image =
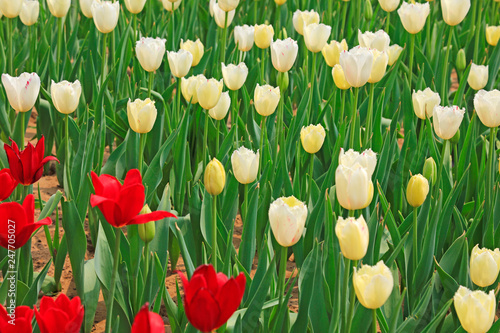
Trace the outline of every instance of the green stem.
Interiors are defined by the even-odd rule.
[[[316,61],[317,53],[313,53],[312,58],[311,76],[310,81],[311,86],[309,98],[309,105],[307,117],[307,122],[312,121],[312,106],[314,90],[314,84],[316,76]]]
[[[449,35],[447,43],[447,47],[444,61],[443,66],[442,76],[441,89],[442,89],[441,94],[441,100],[443,104],[443,105],[447,105],[448,101],[447,84],[449,80],[449,77],[447,76],[448,70],[449,57],[450,53],[452,39],[453,33],[453,26],[449,26]]]
[[[134,34],[134,38],[133,42],[135,43],[138,39],[140,34],[138,33],[137,26],[137,14],[133,14],[133,22]]]
[[[443,143],[441,157],[439,163],[438,172],[435,185],[436,187],[436,189],[438,189],[440,185],[441,173],[442,175],[444,161],[446,150],[446,146],[448,142],[448,140],[444,140]]]
[[[377,333],[377,309],[373,309],[372,312],[373,316],[372,327],[372,331],[373,333]]]
[[[176,41],[175,36],[175,15],[174,4],[173,2],[171,3],[172,7],[171,15],[172,29],[172,50],[175,50],[176,46],[174,45],[176,44],[175,41]]]
[[[217,207],[217,196],[213,195],[215,196],[212,196],[212,220],[213,224],[212,229],[212,236],[212,264],[214,268],[214,269],[217,273],[217,215],[216,211]]]
[[[311,199],[312,202],[312,189],[313,181],[314,163],[314,154],[310,154],[311,156],[310,166],[309,175],[309,186],[308,190],[309,192],[309,196]]]
[[[287,247],[280,246],[280,253],[279,274],[278,287],[279,305],[278,309],[280,309],[284,305],[285,291],[286,268],[287,259],[288,253],[287,255],[288,250]]]
[[[62,17],[58,18],[57,17],[58,25],[58,36],[57,55],[57,64],[56,68],[57,70],[58,80],[61,76],[60,70],[60,66],[62,62],[61,55],[62,57],[62,48],[63,26],[62,28],[63,22],[63,18]]]
[[[65,162],[66,174],[68,188],[68,192],[66,194],[68,200],[71,200],[73,195],[73,191],[72,186],[70,172],[71,168],[70,157],[70,150],[69,143],[70,145],[69,132],[69,115],[65,115],[65,126],[66,146],[65,144],[66,152]]]
[[[386,33],[389,34],[390,28],[390,22],[391,12],[387,12],[386,27]]]
[[[342,295],[345,301],[343,302],[341,311],[343,318],[343,333],[348,332],[346,331],[347,325],[347,310],[348,304],[347,306],[348,296],[348,286],[350,271],[351,263],[350,259],[344,257],[344,271]]]
[[[176,93],[177,101],[177,106],[175,114],[176,120],[175,118],[175,123],[178,124],[181,118],[181,78],[177,78],[177,89]]]
[[[154,73],[153,72],[149,72],[149,76],[148,89],[148,98],[152,99],[151,98],[151,94],[153,83],[153,77]]]
[[[244,207],[242,210],[242,211],[244,218],[244,219],[245,224],[248,216],[248,204],[249,188],[249,184],[245,184],[244,187]]]
[[[25,143],[25,135],[26,127],[25,122],[26,115],[25,117],[26,112],[19,112],[19,116],[21,117],[20,122],[21,120],[21,133],[20,142],[18,142],[18,143],[22,149],[23,148],[25,147],[24,141]]]
[[[261,174],[262,167],[261,167],[263,160],[263,144],[265,139],[266,129],[266,121],[267,117],[263,116],[261,122],[261,129],[259,155],[259,170],[258,174]]]
[[[373,111],[374,95],[374,91],[375,85],[373,82],[371,85],[370,83],[369,101],[367,114],[366,125],[365,137],[364,146],[366,147],[370,147],[369,142],[370,144],[372,133],[372,115]]]
[[[348,216],[350,217],[354,217],[355,215],[355,210],[348,210]]]
[[[216,134],[216,143],[215,152],[215,156],[217,156],[219,151],[220,131],[220,120],[216,120],[216,125],[217,129]]]
[[[474,63],[477,64],[478,62],[479,52],[479,39],[480,31],[482,28],[482,24],[481,26],[482,20],[482,4],[483,0],[478,0],[473,2],[478,2],[478,6],[477,17],[475,26],[474,51],[473,55]]]
[[[12,20],[14,20],[10,18],[6,18],[7,26],[7,35],[8,51],[7,49],[8,55],[8,72],[10,75],[14,75],[13,68],[13,58],[12,41],[13,37],[12,28]]]
[[[232,108],[232,117],[231,115],[232,129],[234,126],[235,130],[235,148],[238,148],[239,146],[238,124],[238,91],[233,89],[232,94],[231,104]]]
[[[106,78],[106,72],[107,52],[107,34],[103,34],[102,45],[102,52],[101,57],[102,57],[101,76],[101,89],[103,88],[104,82]]]
[[[207,155],[208,128],[208,123],[209,119],[208,110],[205,110],[205,114],[204,112],[205,118],[204,128],[203,141],[203,158],[202,156],[203,162],[203,170],[205,170],[207,163],[206,155]]]
[[[345,36],[345,23],[347,14],[347,10],[348,4],[351,2],[343,2],[342,7],[341,23],[339,37],[338,35],[338,40],[340,40],[342,36]]]
[[[115,289],[116,279],[119,261],[120,248],[121,230],[120,228],[115,228],[115,248],[113,254],[113,267],[111,279],[110,292],[108,300],[106,320],[106,327],[105,332],[107,333],[111,332],[112,320],[112,316],[114,300]]]
[[[147,282],[148,275],[149,271],[149,242],[146,242],[144,248],[144,263],[145,267],[144,282],[144,286],[146,286]]]
[[[227,31],[228,13],[229,12],[225,12],[225,18],[223,32],[221,44],[220,55],[220,61],[221,63],[225,63],[225,55],[226,47]],[[220,68],[220,64],[219,66],[215,66],[218,68]]]
[[[410,34],[410,44],[409,63],[409,83],[410,93],[412,93],[412,88],[413,68],[414,53],[415,45],[415,34]]]
[[[340,124],[344,123],[343,122],[345,107],[345,102],[346,90],[342,90],[341,93],[341,104],[340,117],[338,119],[338,123]]]
[[[351,124],[350,136],[349,147],[350,148],[354,149],[354,144],[356,129],[357,109],[357,105],[359,92],[359,88],[355,87],[354,88],[354,98],[352,111]]]
[[[418,214],[417,216],[418,207],[413,207],[413,274],[415,275],[416,273],[418,261],[418,218],[417,220]]]
[[[276,10],[276,25],[275,29],[274,29],[277,34],[277,39],[279,39],[281,35],[281,5],[277,5]]]
[[[141,174],[142,176],[142,172],[144,161],[144,154],[146,135],[148,134],[144,133],[140,133],[140,143],[139,150],[138,167],[139,171]]]
[[[488,165],[488,169],[485,190],[485,200],[486,198],[485,206],[485,210],[488,214],[486,220],[488,220],[490,214],[489,213],[494,207],[493,197],[494,179],[494,164],[496,156],[495,155],[496,128],[490,128],[489,146]],[[490,223],[491,221],[487,222]]]
[[[351,330],[353,316],[355,299],[355,296],[354,285],[350,290],[349,310],[347,320],[346,333],[349,333]],[[359,261],[355,260],[353,262],[352,260],[353,273],[355,267],[356,269],[358,262]]]
[[[262,49],[261,52],[261,78],[262,82],[265,82],[265,77],[264,79],[265,73],[265,61],[266,49]]]

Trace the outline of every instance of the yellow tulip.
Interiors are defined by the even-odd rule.
[[[369,242],[369,231],[365,220],[362,215],[358,218],[350,217],[346,219],[340,216],[337,221],[335,228],[335,232],[339,241],[342,254],[345,258],[352,260],[361,260],[366,254]]]
[[[363,265],[361,269],[358,270],[354,267],[353,279],[353,283],[356,295],[359,301],[365,308],[372,309],[377,309],[384,305],[392,292],[394,282],[392,274],[389,268],[385,265],[383,261],[379,261],[376,265],[372,266],[367,265]]]
[[[487,287],[493,284],[496,280],[500,271],[500,251],[497,247],[495,250],[490,250],[486,248],[479,248],[479,245],[476,245],[473,249],[471,254],[470,261],[470,274],[472,282],[477,285],[481,287]]]
[[[302,145],[305,151],[311,154],[314,154],[320,150],[323,144],[326,135],[325,130],[321,124],[316,125],[310,125],[306,127],[302,127],[300,134]]]
[[[429,185],[428,181],[425,177],[420,174],[412,176],[408,184],[406,194],[407,200],[409,204],[413,207],[417,207],[421,206],[424,202],[428,194],[429,190]]]
[[[144,100],[137,99],[133,102],[129,99],[127,106],[127,115],[130,127],[134,132],[143,134],[150,132],[155,122],[157,115],[157,110],[155,106],[153,101],[148,98]]]
[[[187,40],[184,42],[181,38],[180,48],[185,50],[191,53],[193,57],[193,61],[191,66],[194,67],[198,65],[204,54],[204,46],[202,42],[198,39],[195,41]]]
[[[469,333],[486,333],[491,327],[495,318],[496,302],[494,290],[490,290],[488,294],[480,290],[472,291],[465,287],[460,286],[454,296],[454,303],[455,309],[463,329]]]
[[[213,157],[213,160],[209,162],[205,169],[204,178],[204,183],[206,191],[210,194],[216,196],[220,194],[223,190],[225,185],[226,177],[225,171],[223,166],[220,161]]]

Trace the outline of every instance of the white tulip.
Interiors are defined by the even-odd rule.
[[[473,63],[472,62],[471,67],[469,73],[468,80],[467,80],[470,87],[475,90],[479,90],[483,89],[486,85],[488,81],[488,65],[477,65]]]
[[[53,80],[51,86],[51,95],[52,101],[55,107],[60,113],[65,114],[69,114],[75,111],[78,106],[81,94],[81,83],[77,80],[72,83],[65,80],[56,84]]]
[[[22,9],[22,6],[23,2],[19,0],[0,0],[0,14],[4,15],[8,18],[13,18],[17,17],[20,13]]]
[[[379,3],[382,9],[387,12],[391,12],[397,9],[398,5],[399,7],[400,0],[378,0]]]
[[[319,23],[320,17],[319,19],[319,14],[313,10],[309,11],[308,10],[304,11],[302,11],[298,10],[294,12],[293,17],[293,25],[295,29],[300,35],[304,35],[304,27],[310,24],[315,23]]]
[[[479,245],[476,245],[473,249],[471,254],[470,261],[470,274],[472,282],[477,285],[484,288],[489,286],[493,284],[497,279],[498,275],[500,271],[500,251],[497,247],[494,251],[486,248],[479,248]]]
[[[446,23],[451,26],[455,26],[462,22],[469,10],[471,5],[471,0],[441,0],[441,6],[443,18]]]
[[[260,25],[255,25],[254,28],[254,39],[256,46],[262,49],[265,49],[269,47],[271,42],[272,42],[274,34],[274,29],[272,25],[269,25],[264,24]]]
[[[348,51],[343,51],[340,55],[339,62],[343,70],[347,81],[351,86],[356,87],[361,87],[366,84],[371,75],[371,71],[373,66],[373,54],[366,48],[358,46]]]
[[[340,54],[342,51],[346,51],[348,50],[348,46],[345,39],[344,39],[340,42],[332,40],[329,44],[327,44],[323,47],[322,52],[324,59],[328,66],[333,67],[338,64],[339,64],[339,60]]]
[[[173,76],[179,78],[183,77],[188,74],[188,73],[191,68],[193,57],[190,52],[183,49],[176,52],[172,51],[167,51],[167,55],[169,66]],[[164,48],[164,43],[163,46]]]
[[[163,8],[170,12],[171,12],[175,11],[180,5],[182,1],[181,0],[175,1],[177,2],[172,2],[168,0],[162,0]]]
[[[226,12],[231,12],[229,11],[235,10],[239,3],[239,0],[219,0],[218,3],[221,9]]]
[[[463,118],[465,112],[465,108],[461,109],[457,106],[447,107],[435,106],[433,110],[433,121],[434,129],[437,135],[444,140],[449,140],[455,135],[459,128]]]
[[[389,59],[388,64],[391,66],[397,61],[399,57],[403,50],[404,49],[400,46],[396,44],[394,44],[389,47],[387,52],[389,57]]]
[[[284,247],[289,247],[295,245],[300,239],[303,233],[307,216],[307,208],[304,203],[298,200],[293,196],[288,197],[280,197],[271,204],[269,210],[269,219],[272,231],[278,243]]]
[[[239,50],[245,52],[249,51],[253,46],[254,42],[254,27],[252,26],[244,25],[242,26],[236,26],[234,30],[235,45],[236,43],[237,45]]]
[[[358,36],[359,46],[370,49],[376,49],[381,52],[383,51],[387,51],[389,47],[390,43],[390,38],[388,34],[383,30],[379,30],[374,33],[369,31],[363,33],[358,29]]]
[[[298,51],[298,47],[297,42],[290,38],[283,40],[277,40],[271,43],[271,57],[272,63],[275,69],[281,72],[288,72],[293,65],[296,59]]]
[[[145,100],[136,99],[133,103],[129,98],[127,105],[127,113],[129,124],[131,128],[134,132],[142,134],[150,132],[154,125],[157,115],[157,110],[155,106],[154,102],[148,98]]]
[[[224,82],[228,89],[233,90],[237,90],[241,88],[245,82],[248,74],[248,69],[245,63],[241,62],[239,65],[230,64],[226,66],[224,63],[221,64],[222,68],[222,73]]]
[[[377,159],[376,153],[369,149],[365,150],[361,153],[357,152],[352,149],[350,149],[346,152],[342,147],[339,156],[339,164],[347,167],[352,168],[357,164],[358,164],[366,170],[369,178],[371,179],[376,167]]]
[[[102,33],[108,33],[114,30],[117,24],[119,15],[120,7],[119,2],[103,1],[97,0],[93,0],[91,7],[92,15],[96,26],[98,30]]]
[[[27,26],[30,26],[36,23],[39,15],[39,2],[35,0],[24,0],[23,2],[22,9],[19,16],[23,24]]]
[[[80,8],[84,16],[88,18],[92,18],[92,12],[91,7],[94,0],[79,0]]]
[[[213,13],[213,16],[217,25],[221,28],[224,28],[226,22],[228,27],[232,22],[235,14],[235,10],[234,10],[227,12],[223,11],[220,7],[218,3],[214,1],[215,2],[211,2],[211,9]],[[226,21],[226,13],[228,14],[227,17],[227,22]]]
[[[368,80],[369,83],[376,83],[380,81],[382,79],[386,72],[386,70],[388,63],[389,58],[387,52],[383,51],[384,52],[381,52],[375,49],[370,49],[373,55],[373,65],[371,70],[370,77]]]
[[[477,114],[482,123],[486,126],[491,128],[495,128],[500,126],[500,91],[496,90],[488,92],[484,90],[477,92],[474,98],[474,107]]]
[[[343,256],[351,260],[361,260],[366,254],[369,242],[369,231],[365,220],[362,215],[359,218],[349,217],[345,220],[341,215],[338,219],[335,228],[335,232],[337,236],[341,250]]]
[[[146,0],[124,0],[125,4],[126,7],[129,12],[133,14],[137,14],[141,12],[145,6]]]
[[[314,53],[320,52],[324,47],[330,35],[331,31],[331,26],[323,24],[312,23],[304,27],[304,39],[306,46],[308,50]]]
[[[158,37],[154,38],[149,37],[147,38],[143,37],[138,41],[136,43],[136,54],[139,61],[143,69],[149,72],[153,72],[159,68],[163,59],[165,52],[165,44],[166,40]]]
[[[18,112],[26,112],[32,109],[38,97],[40,86],[40,79],[37,73],[23,73],[17,77],[12,77],[8,74],[2,74],[2,83],[6,91],[7,97],[12,108]]]
[[[487,294],[480,290],[472,291],[465,287],[460,286],[453,298],[455,309],[463,329],[469,333],[486,333],[491,327],[495,319],[496,302],[495,293],[493,289]]]
[[[59,18],[66,16],[67,13],[71,4],[71,0],[47,0],[47,4],[52,15]],[[17,1],[19,0],[14,0]]]
[[[300,134],[301,143],[305,151],[311,154],[314,154],[320,150],[324,142],[326,134],[324,127],[321,124],[313,125],[312,124],[306,127],[302,127]]]
[[[257,174],[259,166],[259,150],[255,153],[251,150],[247,148],[243,146],[233,152],[231,156],[231,161],[232,165],[233,173],[238,182],[242,184],[248,184],[253,182],[257,178]]]
[[[411,34],[415,34],[421,31],[425,24],[427,18],[430,12],[430,7],[428,2],[422,3],[410,3],[404,2],[398,10],[398,14],[401,20],[402,24],[406,31]]]
[[[216,106],[210,109],[209,112],[210,117],[211,117],[216,120],[221,120],[225,118],[229,110],[231,104],[231,100],[228,91],[224,92],[222,92],[219,100]]]
[[[417,117],[421,119],[426,119],[426,117],[431,118],[433,114],[434,107],[440,104],[441,100],[439,93],[434,92],[429,88],[424,89],[426,90],[420,91],[413,91],[412,98],[413,105],[414,111]]]
[[[216,106],[220,98],[223,86],[223,80],[218,80],[211,78],[212,79],[207,79],[199,83],[196,89],[196,93],[198,100],[198,102],[203,109],[208,110]]]
[[[280,87],[273,87],[269,85],[265,85],[261,86],[258,83],[254,91],[254,106],[257,112],[262,116],[268,116],[274,113],[276,109],[280,99]]]
[[[205,76],[202,74],[196,76],[192,76],[187,79],[183,77],[182,79],[181,77],[181,90],[182,94],[186,101],[191,103],[194,104],[198,103],[197,89],[199,85],[203,82],[207,80]]]
[[[352,167],[340,164],[337,168],[335,177],[336,181],[336,196],[339,203],[344,209],[353,210],[366,208],[371,202],[373,197],[373,192],[374,190],[370,175],[367,170],[359,164],[356,164]]]

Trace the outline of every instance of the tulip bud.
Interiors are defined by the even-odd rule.
[[[273,39],[274,33],[274,29],[272,25],[267,25],[263,24],[261,25],[255,25],[254,28],[254,40],[257,47],[261,49],[265,49],[269,47]]]
[[[248,51],[253,47],[254,41],[254,28],[253,26],[249,26],[245,24],[246,25],[240,26],[236,26],[234,30],[234,34],[235,42],[237,45],[239,50],[243,52],[247,52]]]
[[[461,132],[460,134],[460,129],[458,129],[454,136],[450,139],[450,143],[456,145],[454,144],[458,144],[458,141],[459,143]]]
[[[172,2],[168,0],[162,0],[163,7],[167,10],[167,11],[172,12],[177,9],[180,5],[181,4],[181,0],[175,1],[177,2]]]
[[[227,21],[226,23],[226,12],[221,9],[218,3],[214,1],[213,3],[212,1],[211,9],[213,13],[213,16],[217,25],[221,28],[225,28],[224,27],[227,22],[227,26],[231,25],[233,19],[235,14],[235,10],[232,10],[228,12]]]
[[[353,284],[357,298],[364,307],[370,309],[377,309],[384,305],[384,304],[392,293],[394,282],[392,274],[389,268],[385,265],[383,261],[379,261],[376,265],[372,266],[367,265],[363,265],[361,269],[358,270],[354,267],[353,280]]]
[[[244,84],[248,74],[248,69],[245,63],[243,62],[237,65],[231,64],[227,66],[222,62],[222,73],[225,85],[227,86],[227,88],[234,91],[240,89]]]
[[[495,250],[490,250],[486,248],[479,248],[479,245],[476,245],[473,249],[471,254],[470,261],[470,274],[472,282],[473,282],[480,287],[487,287],[493,284],[496,280],[500,271],[500,251],[497,247]]]
[[[154,104],[155,102],[148,98],[144,100],[136,99],[133,103],[129,98],[127,105],[127,115],[130,127],[134,132],[143,134],[151,131],[155,122],[157,115],[157,110]]]
[[[397,9],[399,5],[400,1],[401,0],[378,0],[379,3],[382,9],[387,12],[391,12]]]
[[[412,34],[416,34],[422,30],[425,24],[427,18],[430,12],[430,7],[428,3],[410,3],[404,2],[398,10],[398,14],[401,20],[402,24],[406,31]]]
[[[242,184],[248,184],[253,182],[257,178],[257,174],[259,166],[259,150],[255,153],[251,150],[243,146],[236,150],[235,150],[231,156],[231,161],[232,165],[233,173],[238,182]]]
[[[376,49],[381,52],[386,51],[389,47],[390,42],[390,38],[388,34],[383,30],[379,30],[374,33],[369,31],[363,33],[358,29],[358,36],[359,46],[369,49]]]
[[[341,216],[339,217],[335,227],[335,232],[339,241],[342,254],[345,258],[352,260],[361,260],[366,254],[369,242],[369,231],[365,220],[362,215],[359,218],[349,217],[345,219]]]
[[[488,66],[486,65],[477,65],[473,63],[472,62],[467,81],[470,87],[475,90],[480,90],[484,88],[488,82]]]
[[[209,116],[216,120],[221,120],[225,118],[229,110],[229,109],[231,102],[230,96],[228,91],[221,93],[220,99],[215,107],[209,110]]]
[[[426,119],[426,117],[431,118],[433,114],[434,107],[440,105],[441,99],[438,93],[433,92],[430,88],[426,88],[425,90],[421,91],[413,91],[412,98],[413,105],[414,111],[417,117],[421,119]]]
[[[60,113],[65,114],[69,114],[75,111],[78,106],[81,93],[81,84],[77,79],[73,84],[65,80],[59,83],[52,81],[51,88],[51,93],[52,101],[55,107]]]
[[[138,225],[138,230],[139,236],[144,243],[148,243],[152,241],[154,239],[155,235],[155,221],[151,221],[146,223]],[[140,212],[140,214],[148,214],[152,212],[148,205],[146,204]]]
[[[119,2],[104,1],[98,0],[93,0],[91,7],[92,15],[96,26],[98,30],[102,33],[108,33],[114,30],[117,24],[119,15],[120,7]]]
[[[406,193],[406,197],[409,204],[413,207],[417,207],[421,206],[424,202],[428,194],[429,190],[429,185],[428,181],[425,177],[420,174],[412,176],[408,184]]]
[[[221,9],[226,12],[231,12],[229,11],[235,10],[239,3],[239,0],[218,0],[218,3]]]
[[[269,85],[260,86],[258,83],[254,92],[254,99],[253,103],[256,110],[261,116],[268,116],[274,113],[276,109],[280,99],[280,88],[278,87],[275,88]]]
[[[143,37],[138,41],[136,43],[136,54],[140,64],[145,71],[149,72],[153,72],[157,70],[160,66],[164,56],[165,52],[165,39],[148,37],[148,38]]]
[[[366,48],[358,46],[348,51],[343,51],[340,55],[339,62],[343,70],[347,81],[351,86],[356,87],[361,87],[366,84],[370,76],[373,64],[373,54]]]
[[[466,57],[464,49],[463,48],[458,51],[457,56],[456,64],[457,68],[459,71],[463,71],[466,67]]]
[[[373,10],[372,5],[370,0],[365,0],[365,8],[364,15],[366,20],[369,21],[370,21],[373,15]]]
[[[353,210],[366,208],[372,202],[374,187],[373,189],[373,184],[366,169],[359,164],[355,164],[352,168],[347,166],[341,165],[337,167],[335,176],[336,182],[336,195],[339,203],[344,209]]]
[[[340,42],[334,41],[334,40],[327,44],[323,47],[322,52],[324,59],[328,66],[333,67],[339,63],[340,52],[348,50],[348,46],[345,39],[344,39]]]
[[[220,98],[221,92],[222,92],[223,84],[222,80],[217,81],[216,79],[212,78],[206,80],[202,82],[197,86],[196,94],[198,99],[198,102],[203,109],[208,110],[216,106]]]
[[[389,46],[387,53],[389,58],[388,63],[391,66],[397,61],[403,49],[402,47],[396,44]]]
[[[387,52],[381,52],[375,49],[370,49],[370,50],[373,55],[373,63],[369,79],[368,80],[369,83],[376,83],[380,81],[383,77],[385,75],[388,62],[388,56]]]
[[[310,24],[315,23],[319,23],[320,19],[318,13],[313,10],[309,11],[308,10],[304,11],[303,11],[298,10],[294,12],[293,17],[293,25],[295,29],[300,35],[304,35],[304,27]]]
[[[455,309],[463,329],[469,333],[486,333],[491,327],[495,318],[496,302],[494,289],[487,294],[481,290],[472,291],[461,285],[453,297]]]
[[[461,109],[457,106],[447,107],[435,106],[433,112],[433,121],[434,129],[437,135],[444,140],[449,140],[455,135],[459,128],[463,118],[465,112],[465,108]]]
[[[187,79],[183,78],[181,78],[181,90],[182,94],[186,101],[191,103],[194,104],[198,103],[197,89],[199,84],[206,81],[207,80],[205,76],[202,74],[200,74],[196,76],[192,76]]]
[[[91,7],[94,0],[79,0],[80,8],[84,16],[88,18],[92,18],[92,12]]]
[[[66,16],[67,13],[71,4],[71,0],[47,0],[47,4],[52,15],[59,18]]]
[[[12,1],[14,0],[0,0],[0,13],[4,15],[8,18],[13,18],[17,17],[20,13],[22,9],[22,6],[23,2],[18,0]]]
[[[304,30],[304,41],[308,50],[314,53],[320,52],[326,44],[331,32],[331,26],[323,24],[312,23],[304,27],[303,32]]]
[[[137,14],[141,12],[145,6],[146,0],[124,0],[125,4],[126,7],[129,12],[133,14]]]
[[[486,26],[486,39],[488,44],[492,46],[496,46],[497,45],[500,38],[500,26]]]
[[[320,150],[323,144],[326,135],[325,130],[321,124],[316,125],[310,125],[306,127],[302,127],[300,134],[302,145],[305,151],[311,154],[314,154]]]
[[[173,76],[179,78],[183,77],[187,75],[192,65],[193,57],[191,53],[181,48],[178,52],[168,51],[167,53],[168,63]],[[163,45],[164,48],[164,42]]]
[[[40,79],[37,73],[23,73],[18,77],[12,77],[7,74],[2,74],[2,83],[4,87],[10,104],[13,109],[18,112],[26,112],[32,109],[38,97],[40,86]]]
[[[423,176],[429,181],[431,185],[434,185],[436,181],[437,171],[436,163],[432,157],[430,157],[425,160],[423,168]]]
[[[207,165],[205,169],[204,179],[204,183],[206,191],[210,194],[214,196],[218,195],[223,191],[225,184],[226,176],[224,168],[220,161],[215,158],[213,158]]]
[[[346,90],[352,87],[350,85],[346,80],[344,72],[340,64],[336,64],[332,69],[332,74],[334,82],[337,87],[338,88],[342,90]]]
[[[480,90],[474,97],[474,107],[477,114],[482,123],[486,126],[491,128],[495,128],[500,126],[500,92],[496,89],[488,92],[484,90]]]
[[[307,215],[307,208],[305,204],[297,199],[293,196],[288,197],[280,197],[271,204],[269,210],[269,219],[272,231],[277,242],[284,247],[289,247],[295,245],[300,239],[303,233]]]
[[[293,65],[296,59],[298,51],[298,47],[297,42],[291,39],[292,38],[288,38],[284,40],[277,40],[271,43],[271,57],[272,63],[275,69],[280,72],[284,73],[289,71]]]
[[[455,26],[462,22],[465,17],[470,9],[471,1],[469,0],[441,0],[441,4],[443,19],[447,24],[451,26]]]
[[[19,16],[23,24],[27,26],[30,26],[36,23],[37,20],[39,15],[39,2],[35,0],[24,0],[23,2],[21,11]]]
[[[194,67],[198,65],[204,54],[204,46],[202,42],[198,39],[194,42],[190,40],[185,41],[185,43],[181,38],[180,48],[185,50],[191,53],[193,57],[193,61],[191,66]]]

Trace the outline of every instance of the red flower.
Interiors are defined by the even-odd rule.
[[[90,202],[92,207],[98,206],[108,223],[115,227],[120,227],[132,224],[141,224],[169,217],[177,217],[167,211],[158,211],[147,214],[142,214],[138,215],[144,206],[145,196],[145,191],[140,172],[136,169],[128,170],[123,186],[115,177],[104,174],[98,177],[93,171],[91,174],[95,195],[91,193]]]
[[[0,246],[1,246],[7,249],[17,249],[23,246],[29,240],[36,229],[43,225],[51,225],[51,220],[49,216],[37,222],[34,222],[34,214],[35,204],[33,195],[29,193],[26,197],[22,205],[16,202],[8,202],[0,204]]]
[[[78,296],[74,298],[70,301],[68,297],[64,294],[60,294],[55,300],[52,297],[44,296],[40,302],[39,311],[35,305],[34,310],[37,322],[41,333],[79,333],[84,317],[84,308]]]
[[[18,182],[14,179],[10,170],[10,169],[6,168],[1,170],[0,171],[0,201],[2,201],[8,198],[12,193],[18,184]]]
[[[44,157],[45,148],[44,145],[44,137],[42,136],[35,147],[29,142],[25,149],[23,151],[19,151],[17,144],[11,139],[11,146],[4,144],[4,148],[7,155],[12,176],[20,183],[24,185],[30,185],[38,181],[42,177],[44,164],[53,160],[59,162],[56,157],[50,156]]]
[[[224,324],[238,308],[244,295],[246,279],[242,272],[235,278],[228,279],[223,273],[216,273],[212,265],[202,265],[197,268],[189,282],[184,274],[178,272],[183,284],[184,292],[184,305],[186,314],[189,321],[194,327],[203,332],[209,332],[218,328]]]
[[[15,308],[15,313],[12,313],[12,317],[6,308],[0,304],[0,333],[32,333],[32,325],[31,323],[33,315],[33,310],[27,306],[19,306]]]
[[[135,318],[131,329],[131,333],[164,333],[165,331],[164,324],[163,320],[160,315],[154,312],[149,312],[149,303],[146,303],[137,314]]]

